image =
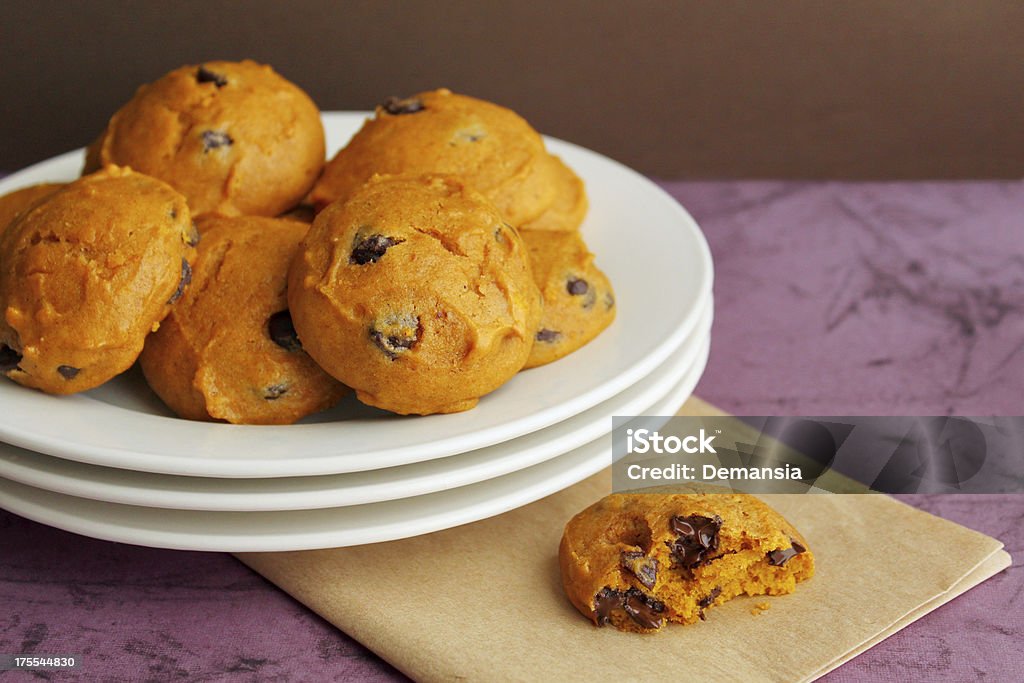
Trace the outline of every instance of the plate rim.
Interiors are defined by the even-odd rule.
[[[610,429],[598,428],[598,423],[610,418],[606,413],[611,410],[612,415],[643,415],[695,369],[710,342],[712,310],[709,306],[694,332],[675,353],[654,371],[660,375],[650,390],[643,391],[624,405],[620,404],[603,409],[601,416],[591,418],[554,440],[518,449],[518,454],[531,453],[529,458],[516,458],[511,454],[493,456],[503,460],[501,467],[475,466],[473,470],[486,470],[483,474],[466,474],[458,466],[457,459],[474,454],[487,458],[481,451],[515,446],[514,441],[533,438],[556,425],[499,444],[457,455],[388,469],[446,464],[455,466],[442,474],[426,473],[415,475],[408,481],[396,480],[361,484],[349,489],[331,489],[328,480],[339,481],[352,475],[371,475],[385,470],[313,476],[309,479],[323,479],[322,487],[315,490],[281,492],[257,491],[238,493],[207,491],[188,491],[185,485],[188,480],[211,479],[143,472],[138,473],[155,479],[169,477],[179,481],[180,486],[173,490],[150,486],[127,486],[93,477],[77,480],[74,473],[57,474],[34,467],[30,457],[13,462],[1,452],[7,444],[0,442],[0,477],[35,488],[97,501],[156,508],[205,511],[282,511],[351,506],[417,496],[476,483],[507,474],[544,462],[610,433]],[[101,469],[103,478],[113,479],[120,470],[43,455],[43,457],[77,466]],[[261,479],[217,478],[226,488],[239,481],[285,482],[291,476]],[[374,492],[386,487],[389,493],[384,497],[370,498]],[[622,395],[618,394],[590,410],[597,410]],[[587,411],[567,420],[583,419]],[[229,498],[215,503],[222,495]],[[367,493],[360,493],[360,487],[367,489]],[[448,478],[438,483],[439,476]],[[167,503],[174,496],[177,502]]]
[[[158,473],[225,478],[308,476],[377,469],[445,457],[493,445],[542,429],[595,406],[649,376],[698,325],[703,303],[710,303],[714,276],[714,267],[707,241],[695,220],[679,203],[649,179],[615,160],[570,142],[545,137],[556,149],[563,146],[629,176],[654,195],[669,213],[678,217],[696,247],[693,255],[701,264],[703,277],[682,322],[645,356],[633,361],[624,371],[570,400],[521,417],[509,424],[493,425],[484,430],[445,436],[426,444],[408,445],[368,454],[337,454],[288,460],[289,472],[281,472],[279,459],[240,459],[205,460],[73,441],[56,434],[24,429],[7,421],[0,422],[0,439],[21,447],[62,458],[101,466],[135,469]],[[18,186],[18,178],[30,173],[38,173],[43,166],[79,158],[83,150],[74,150],[37,163],[0,180],[0,192]],[[368,112],[323,112],[324,120],[364,118]],[[359,456],[362,463],[353,463]],[[336,463],[345,460],[343,467]]]
[[[215,534],[205,536],[183,531],[157,531],[151,542],[142,542],[138,534],[154,532],[103,521],[90,520],[77,512],[57,511],[38,502],[27,501],[8,491],[11,483],[16,490],[25,489],[29,495],[73,499],[77,507],[96,507],[135,508],[128,505],[79,498],[16,483],[0,478],[0,507],[32,521],[100,540],[169,549],[216,552],[282,552],[353,546],[419,536],[489,518],[528,504],[573,485],[610,465],[610,441],[605,436],[543,463],[496,478],[465,486],[415,497],[369,504],[375,506],[414,507],[426,497],[447,497],[475,487],[479,491],[504,478],[506,491],[499,496],[480,494],[476,503],[438,511],[415,519],[422,527],[408,533],[408,524],[388,523],[376,535],[366,529],[273,534],[258,531],[249,535]],[[675,412],[693,392],[704,372],[710,352],[710,338],[702,358],[694,368],[696,372],[688,375],[652,408],[672,405]],[[138,508],[153,517],[160,514],[225,515],[237,517],[248,515],[303,514],[322,515],[334,510],[344,511],[364,506],[350,506],[341,508],[254,513]],[[556,476],[532,476],[552,468],[552,462],[561,465],[569,464]],[[516,485],[522,479],[533,482],[523,486]],[[18,499],[21,504],[10,505],[11,499]]]

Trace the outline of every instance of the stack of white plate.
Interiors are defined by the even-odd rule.
[[[616,289],[616,322],[592,343],[556,363],[522,372],[467,413],[422,417],[400,417],[366,407],[351,398],[330,411],[291,426],[243,426],[185,421],[170,414],[134,369],[99,389],[69,397],[53,397],[0,379],[0,481],[0,507],[46,524],[97,538],[168,548],[227,551],[278,551],[354,545],[418,535],[496,515],[558,491],[610,465],[612,416],[673,414],[690,395],[706,364],[710,340],[712,266],[709,249],[696,223],[674,200],[637,173],[594,152],[551,138],[547,146],[584,177],[592,207],[581,230]],[[0,194],[35,182],[73,180],[81,168],[81,149],[31,167],[0,182]],[[328,113],[323,116],[332,155],[362,123],[363,113]]]

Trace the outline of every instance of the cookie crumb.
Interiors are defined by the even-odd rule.
[[[772,605],[768,602],[758,602],[750,610],[751,615],[759,615],[768,610]]]

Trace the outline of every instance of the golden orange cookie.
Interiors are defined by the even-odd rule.
[[[574,231],[578,229],[585,217],[588,209],[588,201],[583,181],[559,157],[549,156],[544,162],[551,167],[551,174],[555,189],[555,197],[552,203],[537,217],[520,225],[520,230],[545,231]]]
[[[520,234],[528,250],[534,279],[543,296],[543,311],[535,343],[525,367],[534,367],[555,361],[573,352],[591,341],[610,325],[615,316],[615,299],[611,284],[605,274],[595,266],[594,259],[577,231],[543,231],[521,230]]]
[[[194,266],[192,285],[155,333],[149,337],[139,361],[148,382],[159,397],[181,417],[199,420],[217,419],[239,424],[288,424],[335,404],[347,389],[320,369],[304,351],[292,325],[286,295],[288,266],[309,226],[296,221],[259,217],[225,217],[207,214],[197,221],[202,236]]]
[[[706,493],[653,493],[611,494],[576,515],[566,526],[558,553],[565,592],[575,607],[598,626],[610,623],[624,631],[650,632],[662,628],[667,621],[688,624],[704,619],[706,610],[740,595],[776,595],[794,592],[797,583],[814,576],[814,558],[805,539],[783,517],[755,497],[746,494]]]
[[[48,197],[62,187],[64,183],[43,183],[19,189],[0,197],[0,234],[21,213],[43,198]]]
[[[293,207],[310,190],[323,165],[325,153],[324,133],[318,109],[306,93],[268,67],[248,60],[240,62],[214,61],[178,68],[152,83],[141,86],[134,97],[112,117],[104,134],[87,152],[86,170],[114,163],[160,178],[185,195],[194,213],[217,212],[226,215],[277,215]]]
[[[492,103],[441,89],[422,93],[403,100],[392,98],[377,108],[374,118],[368,120],[347,145],[326,166],[310,197],[319,210],[333,201],[346,199],[375,174],[399,174],[416,175],[431,173],[456,175],[489,199],[514,226],[535,218],[554,202],[557,182],[554,169],[545,160],[547,156],[542,138],[524,119],[512,111]]]
[[[6,230],[0,244],[0,370],[16,382],[51,393],[68,394],[96,387],[131,366],[141,351],[145,337],[162,320],[188,284],[197,236],[184,198],[163,182],[126,169],[111,167],[75,181],[22,212]]]
[[[296,328],[306,350],[327,372],[354,389],[362,402],[402,414],[447,413],[473,408],[479,398],[503,384],[522,367],[530,351],[540,312],[540,297],[530,275],[528,259],[520,237],[489,201],[451,176],[377,177],[342,202],[333,203],[318,215],[289,271],[289,304]]]

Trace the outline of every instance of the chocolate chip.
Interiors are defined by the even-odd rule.
[[[556,342],[561,336],[560,332],[548,329],[541,329],[536,333],[535,340],[541,342]]]
[[[679,566],[686,570],[691,570],[704,564],[708,561],[707,555],[717,549],[719,544],[718,533],[722,524],[722,519],[717,515],[713,518],[697,515],[687,516],[674,516],[670,521],[670,526],[673,532],[678,534],[678,538],[671,542],[666,542]]]
[[[797,555],[807,551],[803,545],[791,538],[790,537],[791,548],[785,549],[780,549],[769,552],[767,556],[769,564],[775,566],[783,566],[791,559]]]
[[[357,265],[364,265],[368,263],[376,263],[385,253],[389,248],[403,242],[404,240],[391,238],[378,234],[374,234],[363,239],[354,245],[350,256],[349,263]]]
[[[288,392],[288,385],[284,383],[269,386],[265,389],[264,396],[265,400],[271,401],[276,400]]]
[[[191,247],[197,246],[201,239],[201,235],[195,223],[192,222],[186,237],[186,244]]]
[[[407,351],[413,347],[419,339],[419,329],[420,321],[418,316],[408,315],[392,315],[374,323],[369,331],[369,335],[374,344],[388,356],[391,360],[395,360],[399,354]]]
[[[610,622],[611,613],[616,609],[622,609],[624,600],[623,595],[618,591],[614,590],[609,587],[605,587],[595,596],[594,605],[597,626],[602,626]]]
[[[634,575],[640,582],[644,586],[649,589],[653,588],[656,582],[658,563],[655,558],[647,558],[643,552],[635,551],[622,551],[620,555],[620,566]]]
[[[233,145],[233,139],[226,132],[220,131],[207,130],[202,132],[203,153],[206,153],[213,149],[229,146]]]
[[[267,327],[267,331],[268,335],[273,342],[287,351],[291,352],[302,351],[302,346],[296,331],[289,310],[284,310],[273,314],[268,318]]]
[[[406,98],[400,98],[392,96],[387,98],[381,106],[388,114],[394,115],[411,114],[421,111],[425,109],[423,102],[418,98],[414,97]]]
[[[703,610],[710,606],[721,594],[721,587],[715,587],[707,596],[698,601],[698,606]]]
[[[584,279],[578,278],[570,278],[567,282],[567,290],[570,295],[577,296],[586,294],[589,289],[589,285]]]
[[[595,616],[597,625],[602,626],[610,622],[612,613],[618,609],[624,610],[634,622],[643,628],[650,629],[656,629],[661,627],[664,619],[660,616],[664,611],[665,607],[663,603],[635,588],[631,588],[623,592],[606,587],[595,596],[594,603]]]
[[[169,215],[172,220],[176,220],[178,216],[177,210],[173,205],[169,211]]]
[[[637,624],[646,629],[656,629],[662,627],[663,619],[662,614],[665,608],[663,603],[645,594],[638,589],[632,588],[625,592],[623,605],[626,612]]]
[[[169,304],[173,304],[179,300],[183,294],[186,286],[191,283],[192,277],[192,271],[188,261],[182,258],[181,265],[181,274],[178,286],[175,292],[167,303]]]
[[[788,549],[780,549],[768,552],[767,556],[769,563],[774,566],[783,566],[786,562],[797,554],[792,548]]]
[[[606,293],[603,299],[606,310],[609,310],[614,307],[615,303],[614,296],[610,293]]]
[[[18,365],[22,359],[22,354],[5,344],[0,345],[0,372],[5,373],[9,372],[18,368]]]
[[[57,369],[58,373],[66,380],[71,380],[75,378],[80,372],[80,368],[75,367],[67,365],[60,365]]]
[[[386,355],[393,360],[397,357],[398,353],[410,349],[417,339],[393,336],[386,336],[380,332],[375,330],[371,332],[371,337],[374,342]]]
[[[592,308],[597,299],[597,293],[595,289],[591,288],[585,279],[571,277],[567,280],[566,289],[569,294],[573,296],[583,296],[582,308],[587,309]]]
[[[197,71],[196,76],[197,83],[205,83],[212,82],[219,88],[224,87],[228,83],[227,79],[224,75],[213,72],[209,70],[204,66],[200,66]]]
[[[671,527],[674,532],[683,536],[693,536],[702,547],[712,550],[716,549],[718,543],[717,534],[722,524],[722,519],[716,515],[713,519],[697,515],[693,515],[688,517],[676,516],[671,519]]]

